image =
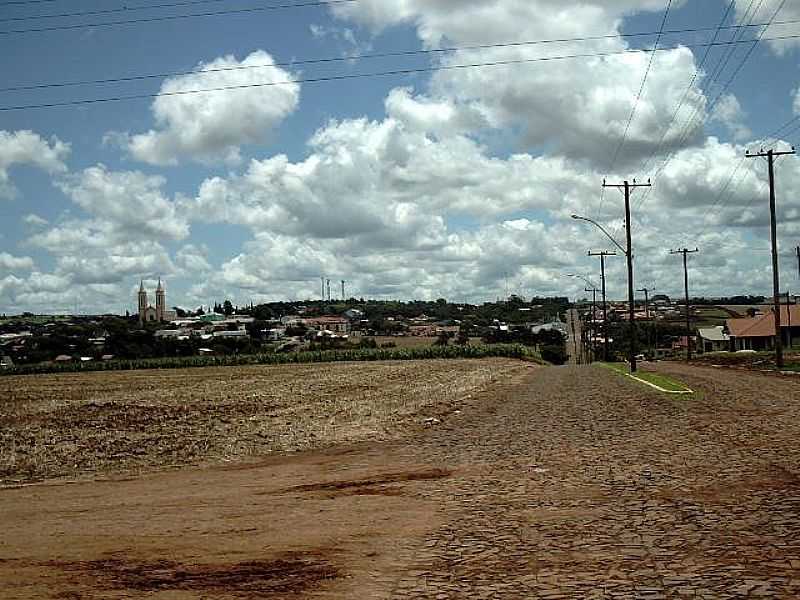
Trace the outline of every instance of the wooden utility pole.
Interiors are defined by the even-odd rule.
[[[800,279],[800,246],[797,246],[796,249],[797,256],[798,262],[798,276]]]
[[[777,230],[776,205],[776,196],[774,172],[774,165],[776,157],[797,154],[794,147],[789,151],[778,151],[770,150],[765,152],[763,149],[757,153],[746,152],[746,158],[767,157],[770,191],[770,224],[772,248],[773,287],[774,307],[776,367],[780,369],[784,367],[783,352],[783,344],[781,326],[780,291]]]
[[[331,300],[331,293],[330,286],[331,280],[329,279],[327,279],[327,298],[329,303]]]
[[[629,183],[626,179],[622,184],[607,184],[604,180],[603,187],[614,187],[623,191],[625,199],[626,255],[627,260],[628,280],[629,322],[630,348],[629,354],[630,370],[632,374],[637,371],[636,357],[638,350],[637,332],[634,315],[635,308],[634,303],[634,289],[633,256],[631,225],[630,200],[631,190],[641,187],[651,187],[651,183],[639,184],[633,178],[633,183]]]
[[[670,254],[682,254],[683,256],[685,295],[686,330],[687,336],[687,361],[691,361],[691,318],[688,287],[688,276],[687,255],[693,253],[699,252],[699,249],[691,250],[685,248],[681,250],[670,251]]]
[[[346,281],[345,280],[341,280],[342,299],[343,303],[346,299],[345,292],[345,285]]]
[[[596,295],[598,290],[594,287],[588,288],[584,288],[586,292],[592,291],[592,324],[589,330],[590,332],[590,353],[591,358],[590,362],[596,361],[595,350],[596,326]]]
[[[606,289],[605,264],[605,256],[616,256],[616,252],[609,252],[605,251],[597,252],[588,251],[588,256],[599,256],[601,259],[601,277],[602,299],[603,323],[604,351],[604,361],[609,362],[608,328],[607,310]]]
[[[649,292],[655,291],[656,287],[650,288],[645,287],[636,291],[644,292],[645,298],[645,320],[649,323]],[[653,353],[650,343],[651,336],[650,335],[650,328],[648,328],[646,336],[647,340],[648,349],[651,349],[651,354],[655,354]]]

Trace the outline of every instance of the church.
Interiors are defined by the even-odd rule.
[[[175,311],[167,311],[165,291],[160,278],[155,293],[155,306],[148,304],[148,296],[141,279],[138,295],[138,307],[139,321],[140,325],[148,323],[164,322],[174,320],[176,317]]]

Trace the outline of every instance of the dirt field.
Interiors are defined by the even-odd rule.
[[[625,599],[694,598],[800,598],[800,383],[792,379],[679,365],[659,365],[702,392],[692,400],[661,394],[600,367],[529,368],[466,397],[440,424],[390,442],[366,442],[224,466],[189,468],[115,481],[43,484],[1,490],[0,597],[17,599],[196,598],[419,598],[436,600],[470,598]]]
[[[367,440],[385,440],[418,428],[425,418],[442,416],[457,408],[464,398],[499,379],[512,376],[525,368],[521,362],[498,360],[474,361],[470,360],[277,366],[72,374],[0,378],[0,484],[20,483],[49,478],[132,472],[189,464],[241,460],[278,451],[296,451]]]

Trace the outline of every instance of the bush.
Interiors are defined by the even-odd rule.
[[[345,350],[305,351],[293,353],[264,353],[248,355],[238,354],[211,356],[171,357],[156,359],[122,360],[103,362],[44,363],[18,366],[0,371],[0,375],[17,375],[90,371],[105,371],[151,369],[171,369],[199,367],[285,364],[298,363],[406,360],[479,358],[496,357],[537,360],[539,357],[528,348],[521,345],[467,346],[452,346],[448,345],[410,348],[364,349]]]
[[[541,354],[542,359],[556,365],[561,365],[565,363],[567,358],[565,349],[563,345],[547,345],[542,347]]]

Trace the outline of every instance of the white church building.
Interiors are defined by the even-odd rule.
[[[143,280],[140,282],[140,286],[138,294],[138,306],[139,322],[142,326],[145,323],[169,322],[177,318],[175,311],[171,311],[166,310],[166,300],[165,291],[160,278],[155,293],[155,306],[149,304],[147,292],[144,287]]]

